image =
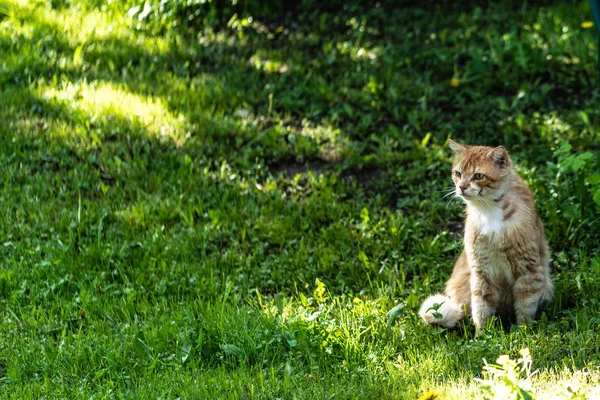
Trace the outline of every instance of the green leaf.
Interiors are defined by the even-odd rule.
[[[519,387],[516,387],[517,394],[519,399],[524,400],[534,400],[532,393]]]
[[[317,278],[316,281],[317,287],[313,293],[313,296],[318,303],[325,303],[326,301],[325,292],[326,294],[326,287],[324,283]]]
[[[370,219],[369,216],[369,212],[367,208],[362,208],[360,214],[363,224],[367,224],[368,223]]]
[[[388,328],[392,326],[395,321],[401,316],[404,308],[404,304],[400,303],[391,309],[386,315],[388,319],[387,324]]]
[[[594,190],[593,195],[593,199],[595,203],[599,206],[600,206],[600,188]]]
[[[426,147],[428,143],[429,142],[431,137],[431,133],[429,131],[422,140],[421,143],[422,148],[423,147]]]
[[[567,141],[563,141],[560,146],[554,153],[555,156],[563,156],[570,152],[571,148],[572,150],[572,145]]]
[[[433,310],[435,311],[439,310],[439,308],[445,303],[443,302],[441,303],[434,303],[427,311]]]
[[[573,171],[577,171],[586,165],[588,160],[592,159],[593,158],[593,154],[589,152],[584,152],[586,153],[579,154],[575,156],[573,164]]]
[[[589,125],[590,123],[588,115],[585,111],[580,111],[578,114],[579,116],[586,125]]]
[[[220,347],[223,352],[227,355],[234,356],[239,358],[243,356],[244,353],[242,349],[241,349],[235,345],[231,344],[222,344]]]
[[[586,178],[586,182],[591,185],[596,185],[600,184],[600,174],[593,174],[591,175],[587,175]]]
[[[224,304],[228,299],[234,285],[233,281],[227,281],[224,293],[223,294],[223,300]]]
[[[359,259],[363,264],[366,269],[370,269],[371,267],[370,262],[368,257],[363,251],[359,251],[358,257]]]
[[[593,154],[589,152],[585,152],[580,154],[567,156],[560,161],[559,160],[559,165],[563,170],[568,171],[576,172],[585,166],[590,159],[593,158]]]
[[[280,294],[275,294],[274,299],[279,314],[282,315],[284,307],[283,298]]]
[[[192,346],[190,342],[186,340],[184,340],[182,346],[180,350],[180,355],[182,364],[186,362],[191,352]]]
[[[82,44],[80,44],[75,50],[73,54],[73,63],[78,66],[82,64],[83,60],[83,49],[84,45]]]

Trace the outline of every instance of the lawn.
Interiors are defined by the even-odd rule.
[[[480,399],[485,391],[506,390],[475,378],[493,379],[483,368],[503,354],[519,360],[521,349],[529,348],[536,376],[507,379],[506,388],[529,388],[541,399],[578,392],[593,397],[600,384],[600,106],[596,35],[588,1],[412,2],[303,2],[303,8],[253,7],[251,0],[219,10],[215,2],[190,1],[190,8],[161,9],[158,1],[10,1],[0,5],[0,206],[0,392],[4,398],[212,398],[317,399],[407,398]],[[463,210],[459,202],[443,199],[444,190],[451,186],[448,137],[468,143],[506,146],[535,195],[553,255],[555,299],[538,321],[527,327],[505,326],[495,319],[477,340],[469,320],[453,331],[427,328],[416,313],[422,299],[442,288],[462,247]]]

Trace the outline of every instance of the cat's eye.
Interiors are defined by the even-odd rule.
[[[455,171],[454,174],[457,178],[461,178],[461,173],[459,171]]]
[[[484,174],[480,173],[476,173],[474,176],[475,179],[477,180],[481,180],[485,177]]]

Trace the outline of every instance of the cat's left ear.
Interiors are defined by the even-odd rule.
[[[501,168],[506,168],[509,164],[509,156],[507,151],[504,146],[498,146],[490,151],[488,154],[488,158],[492,159],[492,162]]]
[[[448,143],[451,150],[458,154],[466,150],[466,146],[462,144],[452,140],[453,139],[448,139]]]

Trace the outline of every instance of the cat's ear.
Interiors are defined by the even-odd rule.
[[[509,156],[507,151],[504,146],[498,146],[490,151],[488,154],[488,158],[495,164],[501,168],[506,168],[509,164]]]
[[[448,142],[450,149],[454,151],[455,153],[459,154],[466,150],[466,146],[450,139],[449,138]]]

